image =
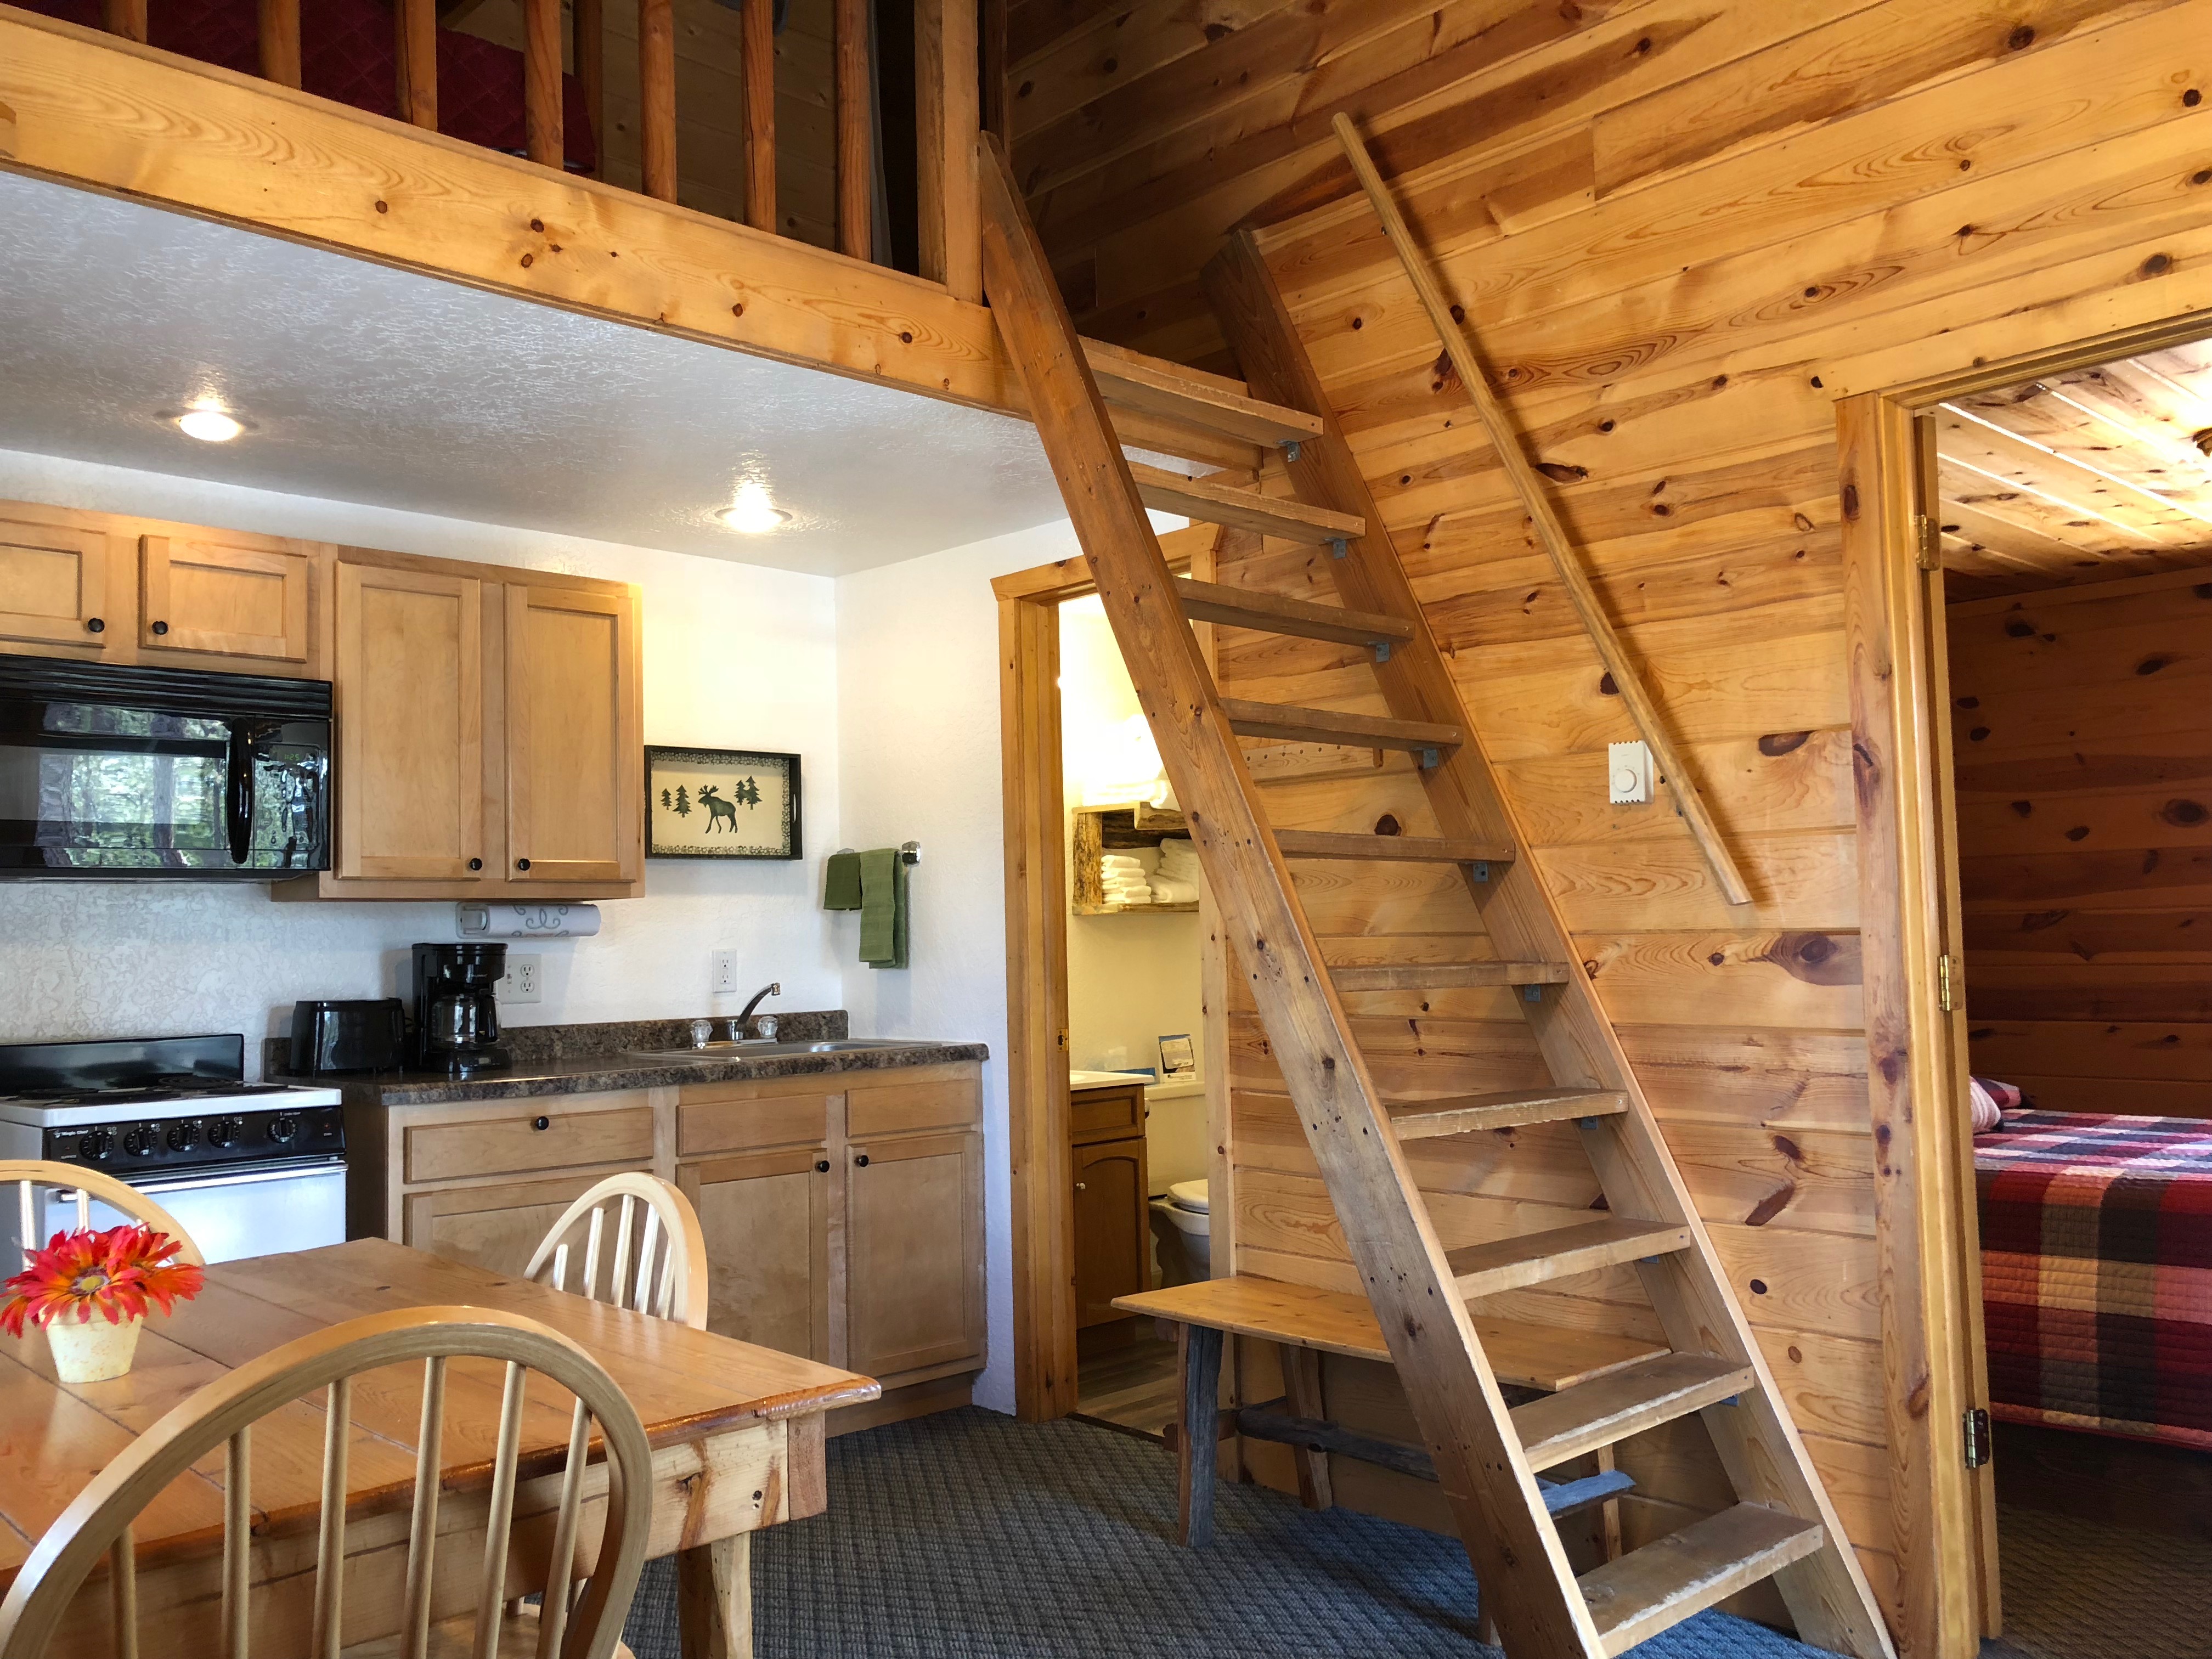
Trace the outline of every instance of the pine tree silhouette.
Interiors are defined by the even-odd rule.
[[[676,787],[673,811],[680,817],[688,817],[691,809],[685,787],[679,785]]]

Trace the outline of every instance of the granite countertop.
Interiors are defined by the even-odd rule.
[[[596,1092],[882,1070],[988,1058],[988,1044],[918,1040],[895,1047],[821,1054],[792,1053],[678,1060],[653,1059],[632,1051],[682,1048],[691,1044],[691,1019],[507,1029],[501,1042],[514,1055],[511,1066],[462,1078],[442,1073],[405,1071],[315,1079],[374,1091],[386,1103],[422,1104]],[[778,1014],[778,1039],[789,1042],[837,1040],[848,1036],[848,1018],[842,1010]],[[266,1075],[279,1081],[289,1078],[274,1039]],[[716,1017],[718,1037],[727,1017]]]

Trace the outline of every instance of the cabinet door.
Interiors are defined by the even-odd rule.
[[[522,1274],[533,1252],[570,1202],[616,1169],[612,1165],[546,1179],[410,1194],[403,1200],[404,1243],[446,1258],[511,1275]]]
[[[640,874],[642,792],[634,599],[629,596],[515,583],[506,597],[507,879],[531,884],[635,879]]]
[[[846,1219],[848,1344],[845,1364],[882,1381],[909,1370],[969,1359],[981,1364],[984,1351],[981,1135],[964,1133],[849,1143],[848,1150]]]
[[[33,644],[64,645],[77,648],[70,655],[128,655],[127,616],[110,616],[111,543],[106,532],[12,516],[0,518],[0,639]]]
[[[240,544],[150,535],[141,538],[141,647],[160,650],[210,653],[302,664],[309,655],[308,593],[313,561],[307,555],[270,545]]]
[[[337,710],[338,811],[336,876],[364,879],[474,880],[484,861],[481,582],[470,577],[341,562],[337,568],[335,692]]]
[[[825,1362],[830,1352],[830,1206],[831,1166],[826,1146],[679,1165],[676,1181],[699,1214],[708,1270],[708,1328],[719,1334]]]
[[[1139,1138],[1076,1146],[1073,1153],[1077,1324],[1079,1328],[1131,1316],[1112,1307],[1113,1299],[1150,1289],[1150,1218],[1145,1139]]]

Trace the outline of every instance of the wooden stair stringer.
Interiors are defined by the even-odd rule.
[[[1629,1106],[1582,1133],[1613,1216],[1686,1225],[1693,1246],[1637,1268],[1671,1348],[1737,1360],[1757,1378],[1735,1407],[1701,1414],[1738,1497],[1822,1527],[1820,1547],[1781,1568],[1773,1577],[1805,1642],[1859,1659],[1896,1659],[1865,1574],[1780,1397],[1628,1059],[1587,975],[1577,973],[1523,1009],[1555,1086],[1622,1091]],[[1370,489],[1255,240],[1240,231],[1204,269],[1202,284],[1253,397],[1324,415],[1325,431],[1285,465],[1297,495],[1358,515],[1378,533],[1350,542],[1346,557],[1327,562],[1344,605],[1413,621],[1415,635],[1373,667],[1393,718],[1459,726],[1466,739],[1419,772],[1442,835],[1528,844],[1497,781]],[[1530,858],[1495,867],[1492,881],[1467,884],[1499,958],[1577,962],[1571,933]]]
[[[1256,815],[1249,776],[1071,322],[999,144],[986,134],[980,159],[986,289],[1077,532],[1220,909],[1339,1214],[1347,1245],[1437,1462],[1441,1484],[1480,1582],[1513,1587],[1499,1610],[1509,1644],[1528,1657],[1598,1655],[1601,1639],[1510,1423],[1504,1401],[1387,1118],[1272,832]]]

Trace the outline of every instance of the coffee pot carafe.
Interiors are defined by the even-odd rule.
[[[415,1003],[414,1061],[422,1069],[462,1074],[511,1065],[511,1053],[501,1046],[495,989],[504,975],[507,945],[502,943],[417,943],[413,948]]]

